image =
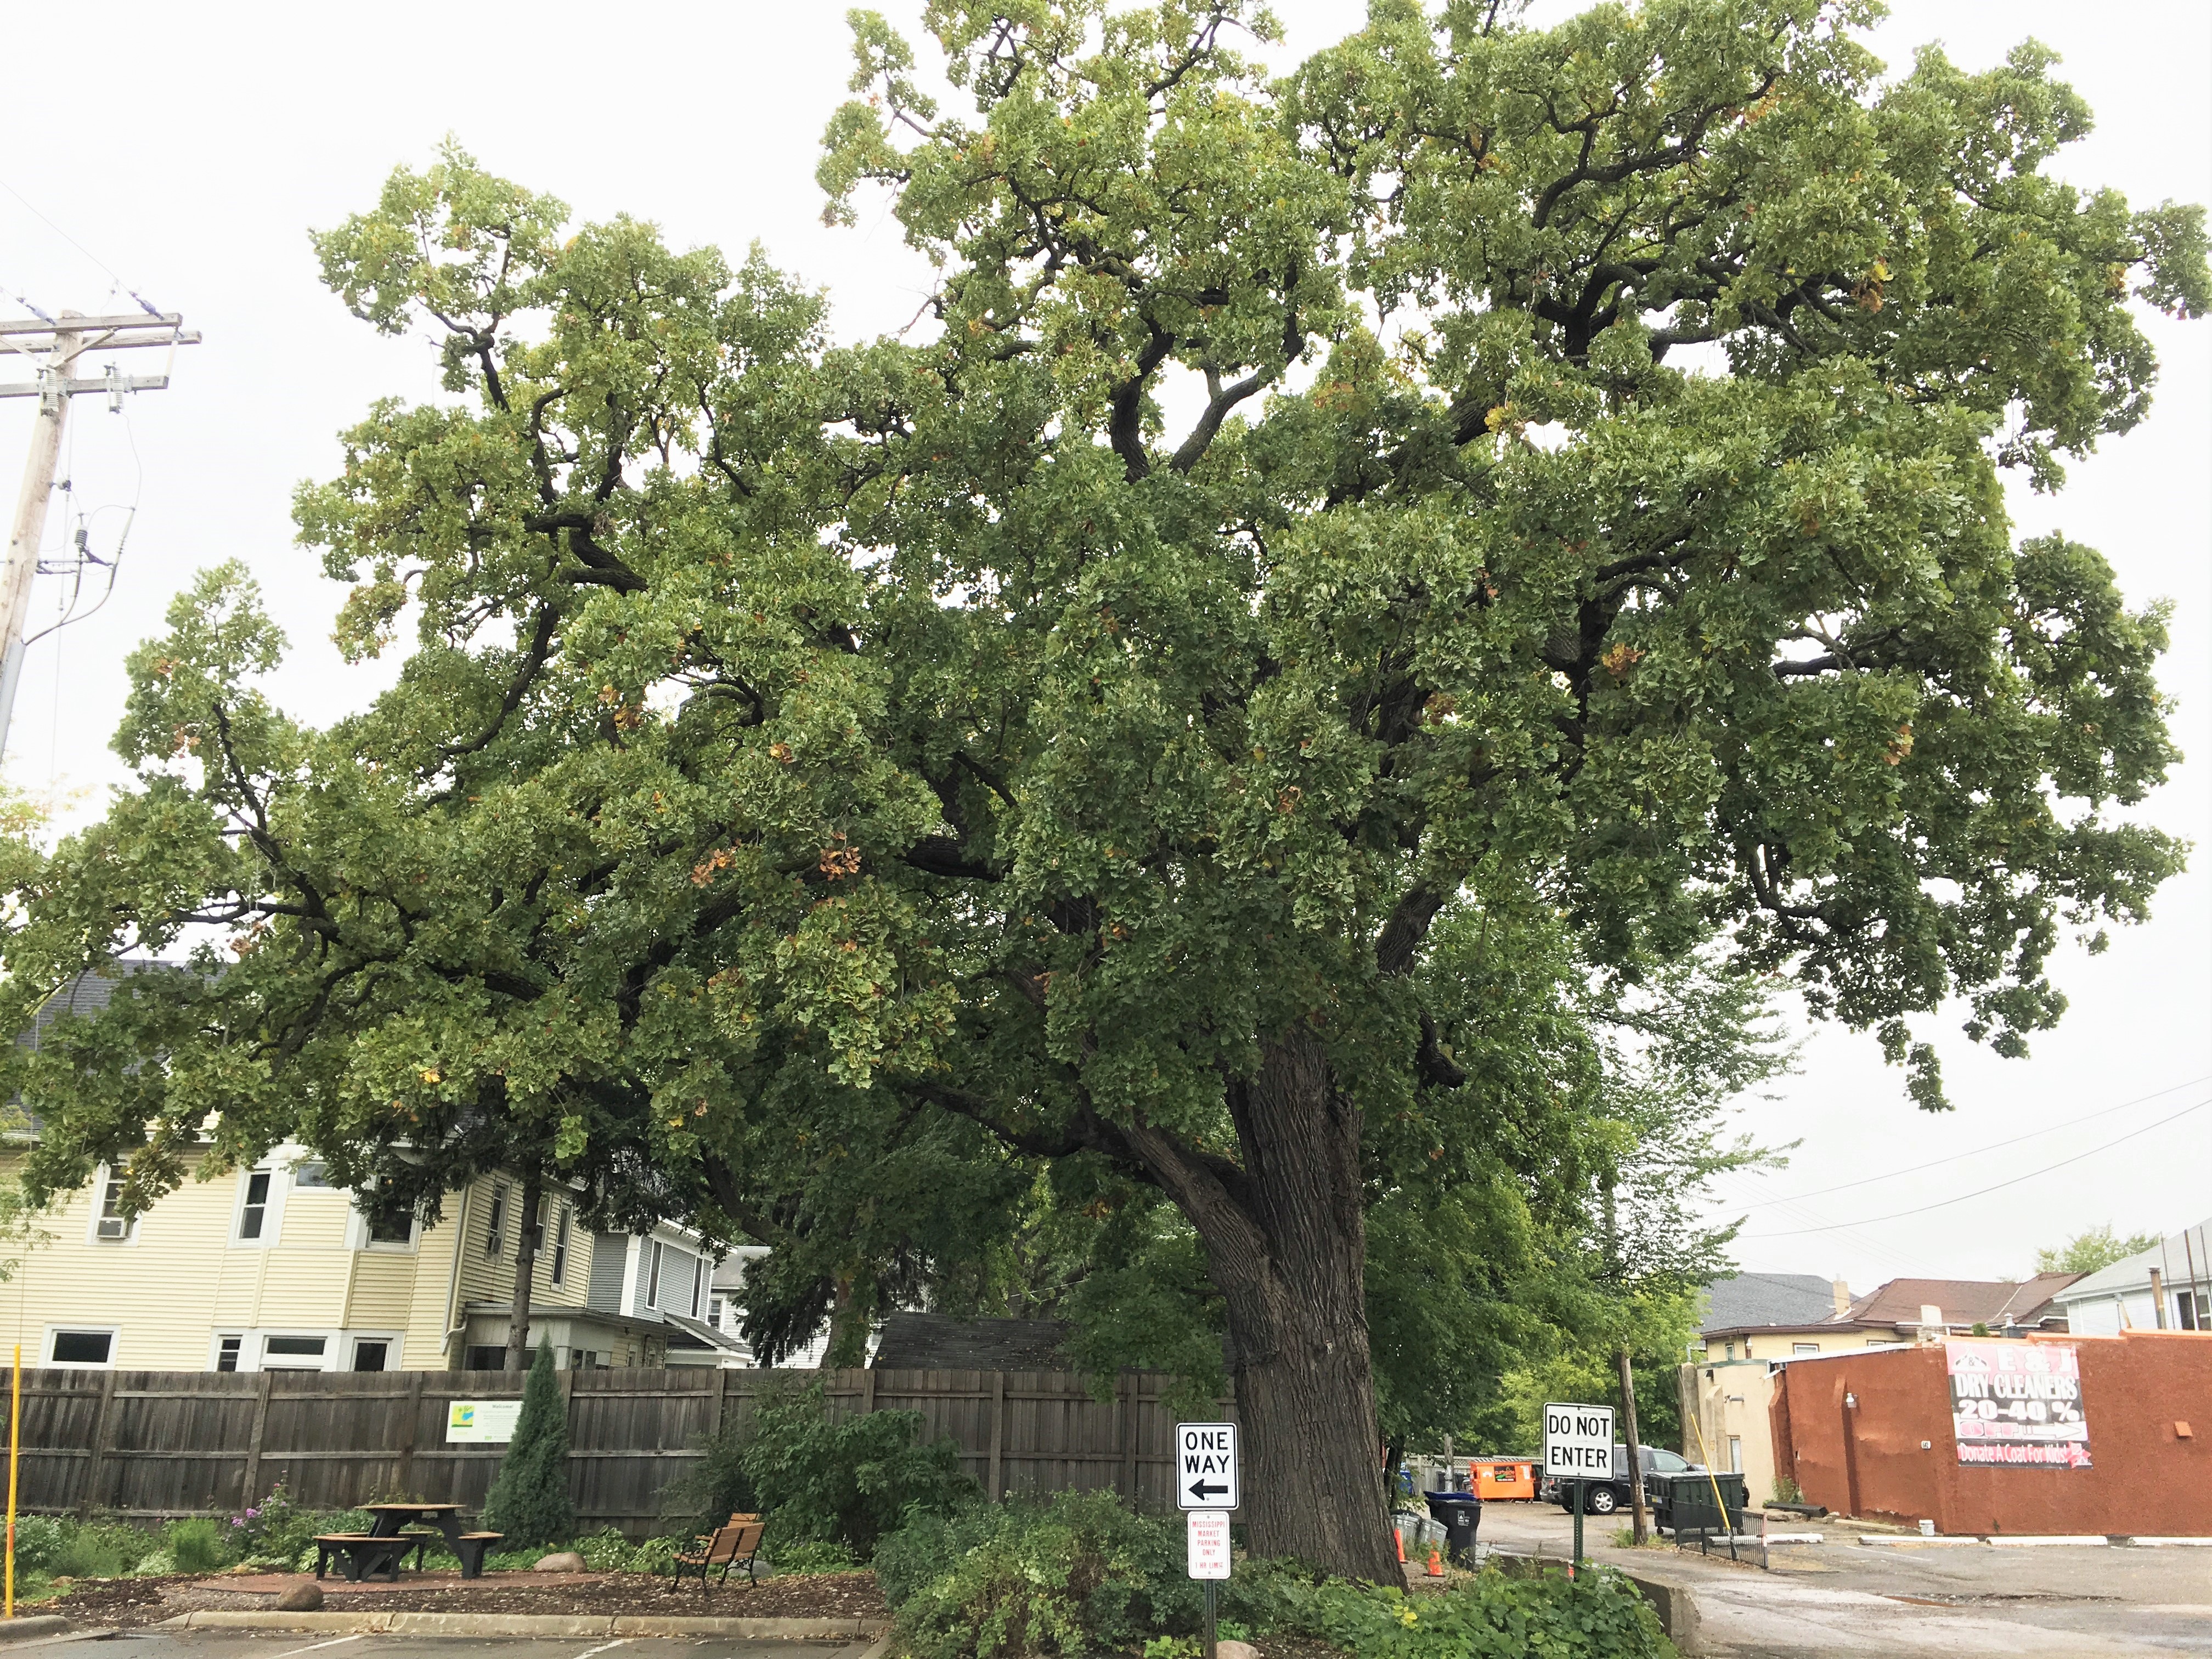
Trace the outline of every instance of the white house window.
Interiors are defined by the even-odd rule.
[[[373,1200],[364,1194],[356,1200],[356,1209],[361,1217],[365,1243],[372,1246],[404,1246],[413,1243],[416,1215],[409,1209],[389,1212],[375,1207]]]
[[[258,1240],[262,1236],[268,1205],[271,1173],[266,1170],[254,1170],[246,1176],[244,1198],[240,1211],[238,1236],[242,1240]]]
[[[112,1361],[115,1333],[111,1330],[82,1330],[58,1329],[52,1333],[50,1344],[50,1362],[56,1365],[106,1366]]]
[[[332,1184],[329,1178],[326,1164],[319,1161],[305,1161],[295,1164],[291,1170],[294,1187],[303,1188],[328,1189]]]
[[[240,1335],[231,1334],[219,1337],[215,1369],[220,1372],[236,1372],[239,1369],[243,1339]]]
[[[328,1339],[323,1336],[271,1335],[263,1339],[264,1370],[322,1370]]]
[[[507,1189],[504,1185],[495,1185],[493,1189],[487,1226],[484,1250],[487,1257],[495,1257],[501,1253]]]
[[[659,1308],[659,1285],[663,1258],[663,1244],[656,1239],[652,1243],[646,1303],[648,1307]]]
[[[701,1300],[704,1287],[704,1259],[694,1256],[693,1261],[693,1274],[690,1310],[690,1316],[696,1319],[699,1315]]]
[[[135,1218],[124,1214],[121,1208],[122,1179],[115,1175],[106,1175],[101,1183],[101,1200],[100,1212],[95,1224],[95,1238],[100,1242],[126,1242],[135,1228]]]
[[[564,1204],[558,1208],[550,1267],[550,1282],[556,1286],[564,1283],[569,1249],[569,1207]]]
[[[353,1370],[357,1372],[380,1372],[388,1369],[389,1341],[384,1339],[370,1340],[356,1340],[355,1344]]]
[[[1793,1346],[1793,1352],[1799,1355],[1817,1353],[1820,1352],[1819,1342],[1795,1342]]]
[[[718,1329],[723,1328],[724,1299],[720,1297],[710,1297],[708,1323]]]

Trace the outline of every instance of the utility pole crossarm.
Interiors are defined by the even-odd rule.
[[[0,338],[26,335],[49,336],[59,331],[84,334],[162,330],[175,331],[181,331],[181,313],[131,313],[100,316],[77,316],[65,313],[60,325],[42,321],[0,321]],[[142,343],[167,344],[166,337],[138,342]],[[199,337],[196,332],[185,331],[195,343]]]
[[[166,374],[138,376],[73,377],[31,382],[0,383],[0,398],[39,397],[50,394],[161,390],[168,387],[169,377]]]
[[[200,343],[199,333],[183,329],[179,313],[91,316],[64,311],[54,321],[0,322],[0,351],[40,358],[37,380],[0,385],[0,398],[37,397],[40,402],[3,563],[0,563],[0,757],[4,757],[4,745],[22,666],[31,591],[70,401],[76,395],[106,393],[112,410],[120,410],[126,392],[166,389],[169,375],[124,375],[111,364],[99,377],[71,373],[86,352]]]

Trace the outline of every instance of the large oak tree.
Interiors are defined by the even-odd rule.
[[[2164,635],[2085,545],[2011,537],[2002,469],[2056,488],[2063,460],[2142,418],[2154,367],[2132,310],[2207,303],[2201,216],[2061,185],[2042,169],[2089,117],[2034,46],[1977,76],[1931,52],[1890,82],[1851,34],[1874,11],[1856,0],[1657,0],[1532,30],[1501,5],[1377,0],[1366,29],[1269,85],[1233,49],[1267,20],[1239,5],[935,3],[928,14],[969,112],[940,113],[883,22],[856,14],[860,68],[821,167],[834,215],[876,188],[942,272],[926,338],[833,347],[819,303],[765,263],[673,252],[635,221],[588,226],[453,151],[317,242],[331,285],[374,327],[430,332],[451,397],[374,408],[297,519],[350,598],[340,638],[366,653],[415,632],[396,688],[326,732],[295,726],[256,688],[276,647],[238,572],[211,575],[138,657],[122,745],[143,782],[25,887],[5,994],[15,1015],[82,963],[210,921],[238,930],[225,975],[162,977],[21,1066],[58,1115],[32,1163],[34,1188],[127,1158],[135,1196],[159,1191],[203,1125],[238,1154],[283,1131],[435,1185],[435,1150],[497,1120],[538,1134],[613,1208],[659,1206],[733,1236],[776,1162],[922,1212],[963,1132],[1030,1158],[1103,1159],[1188,1218],[1233,1340],[1253,1547],[1389,1579],[1364,1275],[1370,1200],[1478,1170],[1502,1137],[1541,1133],[1546,1090],[1492,1041],[1498,957],[1559,929],[1572,972],[1635,973],[1706,949],[1794,979],[1817,1012],[1875,1031],[1929,1107],[1941,1084],[1906,1018],[1963,999],[1974,1035],[2013,1054],[2063,1006],[2044,967],[2063,930],[2139,917],[2180,849],[2123,817],[2172,758],[2150,671]]]

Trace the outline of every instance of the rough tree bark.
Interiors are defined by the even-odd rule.
[[[1359,1116],[1331,1076],[1321,1042],[1296,1029],[1268,1044],[1255,1077],[1231,1085],[1228,1097],[1240,1144],[1241,1167],[1195,1162],[1143,1127],[1123,1132],[1128,1144],[1194,1224],[1206,1252],[1212,1280],[1224,1297],[1243,1439],[1242,1486],[1252,1553],[1294,1556],[1343,1574],[1388,1584],[1401,1581],[1389,1534],[1364,1295],[1364,1220],[1359,1175]]]
[[[526,1370],[530,1359],[529,1334],[537,1241],[534,1227],[542,1202],[542,1180],[534,1173],[524,1176],[520,1190],[519,1235],[515,1255],[515,1277],[509,1333],[505,1353],[504,1371],[511,1376]]]

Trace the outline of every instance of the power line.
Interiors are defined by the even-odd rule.
[[[0,188],[3,188],[36,217],[94,264],[106,272],[116,285],[149,314],[158,316],[162,314],[127,283],[115,270],[45,214],[26,197],[3,179],[0,179]],[[43,319],[52,322],[43,313],[37,313]]]
[[[2212,1080],[2212,1074],[2205,1074],[2139,1097],[2003,1140],[1889,1172],[1805,1193],[1745,1203],[1741,1207],[1748,1210],[1796,1202],[1907,1175],[1990,1152],[2100,1118]]]
[[[1757,1235],[1742,1235],[1745,1239],[1791,1237],[1811,1233],[1835,1231],[1899,1219],[1966,1201],[2061,1169],[2171,1123],[2212,1103],[2209,1097],[2168,1117],[2132,1131],[2104,1144],[2047,1166],[1973,1192],[1902,1212],[1847,1223]]]

